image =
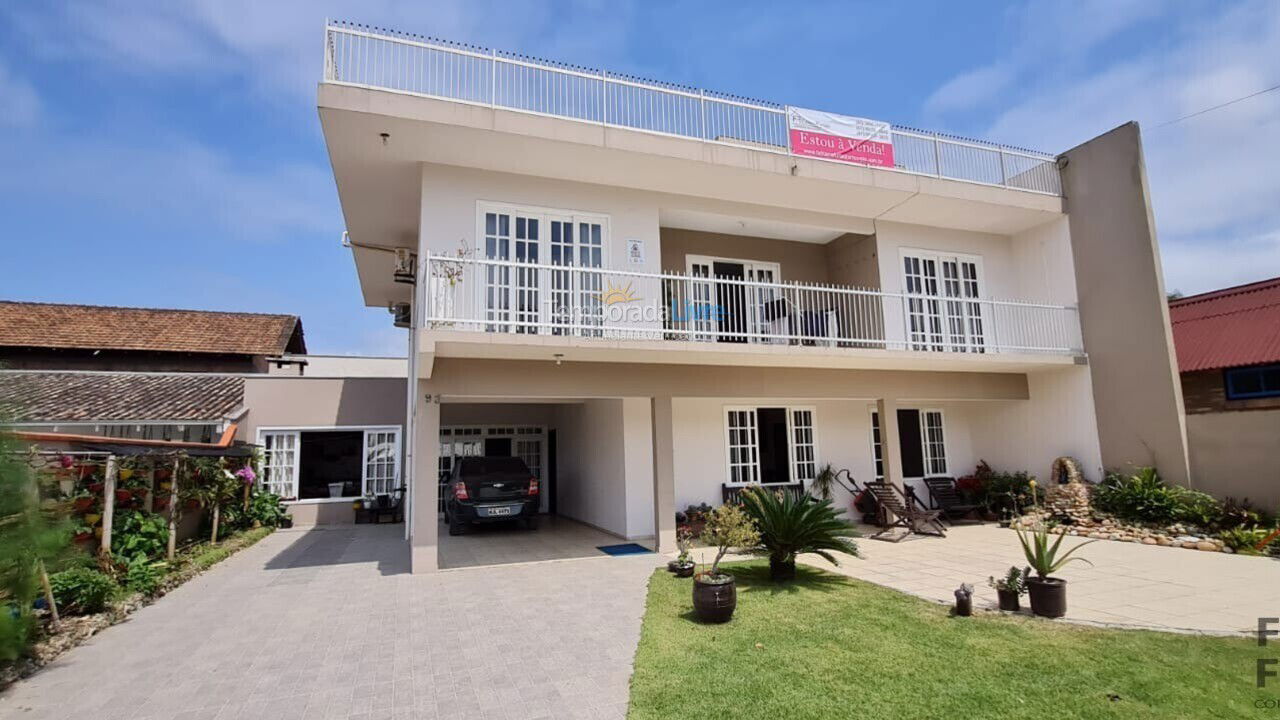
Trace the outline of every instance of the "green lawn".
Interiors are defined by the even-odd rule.
[[[1087,628],[1058,622],[980,613],[972,618],[950,618],[948,608],[870,584],[801,566],[797,582],[781,587],[770,584],[764,563],[734,564],[739,601],[734,619],[726,625],[701,625],[692,617],[691,582],[658,570],[651,581],[631,689],[630,719],[669,718],[870,718],[890,720],[924,719],[1065,718],[1183,718],[1278,717],[1275,710],[1254,709],[1255,699],[1280,697],[1280,680],[1270,694],[1255,687],[1255,668],[1258,657],[1280,657],[1280,644],[1260,649],[1254,640]]]

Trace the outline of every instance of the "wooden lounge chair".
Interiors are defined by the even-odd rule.
[[[912,534],[927,534],[945,538],[945,528],[940,520],[941,510],[925,508],[918,500],[914,501],[894,485],[884,481],[866,482],[866,489],[873,494],[880,507],[881,531],[869,537],[879,539],[896,528],[902,528],[908,531],[893,538],[893,542],[898,542]]]
[[[941,510],[944,518],[953,525],[959,520],[964,520],[982,505],[966,501],[957,489],[954,478],[944,477],[925,478],[924,482],[928,490],[930,500],[929,508]],[[980,522],[970,518],[968,522]]]

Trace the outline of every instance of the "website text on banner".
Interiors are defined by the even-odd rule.
[[[889,123],[813,110],[791,107],[787,109],[792,154],[839,160],[861,164],[885,167],[894,167],[894,158],[891,127]]]

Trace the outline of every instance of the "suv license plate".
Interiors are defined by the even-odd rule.
[[[512,508],[509,506],[499,506],[497,507],[491,507],[487,509],[487,515],[492,516],[512,515]]]

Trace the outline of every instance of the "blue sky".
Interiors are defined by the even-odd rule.
[[[402,354],[405,341],[384,310],[362,307],[351,257],[339,244],[343,223],[315,110],[324,17],[347,19],[743,95],[1059,152],[1130,119],[1141,121],[1167,284],[1188,294],[1280,274],[1280,91],[1167,127],[1155,125],[1280,83],[1280,2],[1139,2],[1103,0],[1072,2],[729,3],[605,2],[337,2],[224,0],[101,2],[12,2],[0,8],[0,232],[4,245],[4,299],[279,312],[302,315],[311,352]]]

